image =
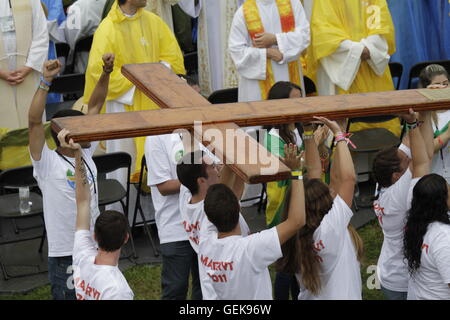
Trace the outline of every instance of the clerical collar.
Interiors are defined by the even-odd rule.
[[[135,14],[131,15],[128,14],[123,11],[119,5],[120,10],[123,14],[124,15],[129,18],[133,18],[137,13],[137,11]]]

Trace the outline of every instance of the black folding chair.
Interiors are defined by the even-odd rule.
[[[391,62],[393,63],[389,63],[389,66],[392,78],[397,78],[397,81],[396,90],[399,90],[401,82],[403,71],[403,66],[401,63],[395,62]]]
[[[97,168],[97,175],[110,173],[122,168],[127,168],[127,184],[125,189],[119,181],[115,179],[98,179],[98,198],[99,206],[104,206],[118,202],[121,204],[124,213],[128,222],[129,212],[130,177],[132,158],[127,152],[118,152],[114,153],[110,153],[102,155],[94,156],[93,160]],[[129,228],[130,242],[132,247],[133,257],[137,258],[134,242],[131,230]]]
[[[33,176],[33,166],[27,166],[6,170],[0,173],[0,189],[2,193],[0,196],[0,220],[10,220],[13,226],[16,236],[20,231],[38,228],[43,228],[43,232],[41,236],[36,236],[7,240],[0,242],[1,245],[16,243],[40,238],[41,240],[38,252],[42,253],[43,246],[46,235],[44,222],[42,197],[38,188],[37,183]],[[26,187],[30,188],[30,196],[29,200],[31,203],[30,213],[22,214],[19,207],[20,202],[19,193],[12,191],[21,187]],[[24,228],[19,228],[16,224],[16,220],[28,220],[34,217],[40,217],[43,223],[35,226]],[[5,281],[11,278],[22,277],[47,271],[41,271],[33,273],[22,274],[13,276],[9,275],[3,263],[0,260],[0,265]]]
[[[141,162],[141,167],[138,185],[137,186],[137,194],[134,212],[132,225],[132,229],[138,226],[143,225],[145,233],[147,233],[149,239],[155,256],[159,256],[159,253],[154,242],[151,231],[151,228],[149,228],[149,224],[157,224],[153,216],[149,221],[145,216],[141,204],[141,194],[143,193],[142,188],[144,176],[144,172],[148,172],[145,155],[144,155]],[[137,223],[137,217],[138,211],[142,221]]]
[[[413,86],[413,79],[418,78],[422,70],[429,65],[434,64],[438,64],[442,66],[450,73],[450,60],[440,60],[438,61],[429,61],[418,63],[412,67],[409,74],[408,89],[414,89]]]
[[[184,63],[187,74],[190,75],[196,74],[198,71],[198,55],[196,51],[192,52],[191,52],[184,55]]]
[[[228,88],[230,89],[226,89],[218,90],[214,92],[209,96],[208,101],[213,104],[233,103],[238,102],[238,88]]]
[[[305,76],[304,77],[304,81],[306,96],[313,94],[317,92],[315,84],[311,79]]]

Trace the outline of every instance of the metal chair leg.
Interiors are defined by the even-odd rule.
[[[46,236],[46,229],[44,225],[43,235],[42,233],[42,235],[40,245],[38,251],[40,253],[42,253],[42,251],[44,243]]]
[[[135,248],[134,241],[130,226],[129,225],[128,219],[127,215],[125,215],[127,218],[127,222],[128,230],[131,246],[132,246],[133,258],[136,259],[138,258]],[[120,202],[123,208],[124,212],[128,212],[126,211],[126,208],[122,200]]]
[[[139,212],[141,217],[143,221],[144,226],[144,230],[145,230],[148,236],[151,243],[152,249],[153,247],[154,256],[157,257],[159,256],[159,252],[157,251],[156,246],[153,239],[151,232],[144,215],[142,210],[139,206]]]

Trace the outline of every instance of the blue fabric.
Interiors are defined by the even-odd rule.
[[[48,15],[47,20],[51,21],[56,20],[59,25],[66,20],[66,16],[64,12],[63,3],[62,5],[62,0],[41,0],[46,6],[48,10]],[[62,102],[62,95],[55,93],[49,93],[47,97],[47,104],[51,103],[55,103]],[[50,40],[49,49],[48,60],[53,60],[57,58],[56,50],[54,42]]]
[[[436,0],[434,1],[430,1],[430,6],[433,13],[433,17],[437,24],[439,30],[440,46],[440,55],[441,59],[449,60],[450,58],[450,0]]]
[[[407,89],[410,68],[417,63],[432,60],[443,60],[448,58],[450,54],[448,48],[444,49],[442,43],[450,43],[448,32],[449,32],[450,21],[448,0],[434,0],[430,1],[418,0],[387,0],[395,26],[397,52],[391,57],[391,62],[400,62],[404,68],[400,89]],[[444,3],[447,9],[445,15],[441,14]]]

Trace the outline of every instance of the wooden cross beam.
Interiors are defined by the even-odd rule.
[[[407,112],[411,107],[416,111],[450,109],[450,89],[434,90],[407,90],[386,92],[292,99],[216,105],[210,105],[208,101],[199,95],[182,80],[160,64],[141,64],[137,65],[125,65],[121,71],[141,90],[161,107],[166,109],[136,112],[120,113],[79,117],[60,118],[52,120],[52,127],[56,132],[66,127],[71,133],[71,137],[76,141],[93,141],[172,133],[177,129],[194,130],[197,138],[207,144],[212,143],[216,151],[223,154],[224,159],[231,160],[228,151],[235,156],[244,153],[249,157],[247,146],[237,150],[224,150],[224,144],[204,136],[206,129],[218,129],[221,133],[228,129],[236,132],[239,137],[246,139],[250,146],[258,144],[241,130],[237,130],[239,126],[250,126],[310,121],[315,116],[323,116],[333,119],[379,115],[389,115]],[[251,183],[286,179],[290,172],[281,162],[276,172],[261,175],[261,163],[249,165],[231,165],[232,169],[246,182]],[[202,121],[202,128],[194,126],[194,121]],[[429,93],[439,96],[435,98],[424,96]]]

